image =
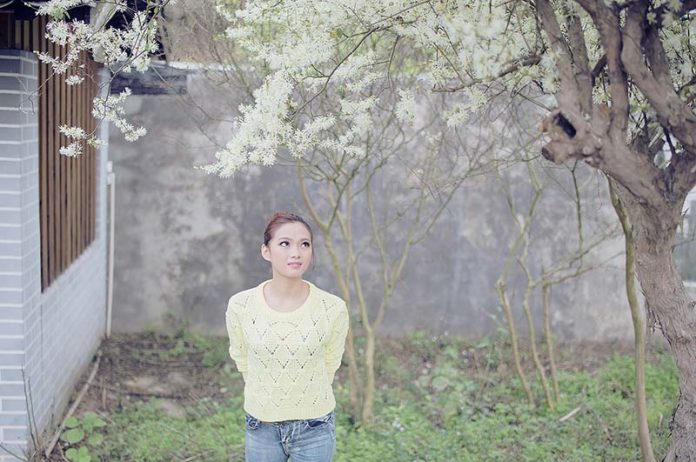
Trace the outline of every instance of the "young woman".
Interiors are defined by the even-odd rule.
[[[335,449],[335,400],[332,389],[334,375],[340,364],[348,328],[348,312],[342,299],[320,289],[302,278],[313,259],[313,233],[303,218],[290,213],[275,213],[266,227],[261,254],[271,265],[272,278],[256,287],[236,294],[229,300],[226,316],[226,323],[230,341],[229,353],[244,377],[244,408],[246,412],[245,458],[247,462],[286,462],[289,457],[295,462],[330,462]]]

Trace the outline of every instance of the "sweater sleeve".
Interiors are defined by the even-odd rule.
[[[347,309],[345,303],[341,300],[339,304],[338,312],[331,329],[328,342],[325,351],[325,359],[326,369],[329,376],[329,383],[333,383],[335,374],[341,363],[342,356],[344,352],[346,339],[349,326],[349,318]]]
[[[230,343],[229,350],[230,357],[235,361],[238,370],[246,382],[246,374],[248,367],[248,351],[241,324],[239,313],[233,309],[235,301],[233,296],[230,300],[226,313],[226,325]]]

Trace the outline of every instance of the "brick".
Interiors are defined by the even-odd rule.
[[[0,144],[0,158],[11,160],[14,159],[19,159],[23,157],[25,150],[23,144]]]
[[[8,241],[6,242],[0,242],[0,257],[20,257],[21,255],[22,245],[21,241]],[[4,276],[0,275],[0,287],[16,287],[16,284],[8,285],[3,284],[3,277]]]
[[[7,91],[14,91],[27,93],[31,91],[32,84],[26,76],[19,74],[11,75],[0,76],[0,88]],[[35,82],[33,85],[35,86]]]
[[[25,454],[26,448],[26,443],[22,444],[11,444],[3,443],[2,448],[0,448],[0,462],[20,462],[28,460]],[[2,455],[4,454],[12,454],[10,455]],[[23,458],[17,458],[18,456]]]
[[[38,183],[38,177],[37,180],[29,186],[34,186],[28,189],[21,191],[22,197],[22,205],[31,204],[38,201],[39,193],[38,187],[36,186]]]
[[[0,49],[0,58],[5,59],[15,59],[19,60],[23,57],[31,56],[31,53],[26,51],[15,49]]]
[[[35,227],[33,232],[32,229],[32,222],[38,219],[40,211],[38,197],[35,202],[25,203],[23,205],[20,221],[24,226],[24,231],[25,235],[23,239],[23,245],[39,245],[34,241],[39,234],[39,229]]]
[[[22,64],[21,60],[17,59],[0,59],[0,73],[13,73],[18,74],[22,72]]]
[[[23,294],[22,290],[6,289],[0,289],[0,304],[23,304]]]
[[[24,353],[5,353],[0,350],[0,368],[3,366],[23,366],[24,362]],[[18,387],[15,385],[0,384],[0,396],[12,395],[15,396],[22,394],[23,390],[22,386]]]
[[[24,382],[24,377],[21,369],[0,369],[0,380],[6,382]],[[18,338],[20,344],[23,349],[24,343],[24,338]],[[0,341],[7,340],[15,340],[13,339],[2,339]]]
[[[14,209],[4,209],[0,208],[0,223],[5,223],[9,224],[13,223],[20,224],[21,222],[21,214],[20,210]],[[0,182],[4,181],[0,177]]]
[[[28,435],[27,432],[27,428],[2,428],[2,441],[7,442],[14,443],[25,442]]]
[[[17,208],[21,206],[21,200],[20,195],[13,192],[4,192],[0,191],[0,207],[17,207]]]
[[[22,322],[4,322],[0,321],[0,335],[24,335],[24,326]],[[0,308],[0,315],[4,311]]]
[[[27,426],[27,414],[9,414],[0,412],[0,426]]]
[[[22,269],[21,259],[11,258],[4,257],[0,256],[0,273],[10,272],[11,273],[21,273]],[[0,314],[0,318],[2,317]]]
[[[17,110],[0,109],[0,124],[5,125],[21,125],[26,123],[26,116],[21,112]]]
[[[38,128],[34,118],[34,125],[25,125],[21,127],[21,132],[22,140],[28,141],[31,140],[38,140]]]
[[[38,177],[38,155],[28,157],[21,159],[21,162],[17,162],[20,164],[20,172],[24,174],[35,173]],[[0,161],[0,167],[2,164]]]
[[[24,457],[24,454],[21,459],[14,456],[3,456],[0,460],[0,462],[22,462],[27,460],[25,455]],[[14,452],[12,453],[14,454],[23,454],[22,451],[24,447],[23,445],[20,449],[19,446],[17,452],[13,451],[10,447],[9,450]]]
[[[13,240],[11,241],[21,240],[22,236],[21,227],[17,226],[13,223],[0,223],[0,240]]]
[[[26,411],[27,407],[26,400],[23,398],[4,398],[0,400],[0,408],[3,411]]]
[[[23,337],[9,338],[4,338],[0,337],[0,351],[23,351],[25,346],[25,341]],[[5,372],[12,370],[8,369],[0,369],[0,380],[4,381],[7,380],[21,380],[21,373],[18,379],[5,379]]]
[[[14,108],[17,110],[23,105],[23,101],[24,97],[20,94],[8,93],[0,93],[0,107],[9,109]],[[4,60],[0,60],[0,70],[2,65]]]
[[[23,206],[36,203],[39,199],[38,189],[36,186],[39,180],[38,171],[22,174],[19,180],[19,188],[23,195]]]
[[[35,262],[39,261],[40,255],[40,247],[35,247],[37,248],[32,248],[26,249],[22,258],[23,272],[26,273],[28,269],[34,266]]]
[[[12,307],[4,306],[0,308],[0,320],[18,321],[22,321],[23,307]]]
[[[21,287],[22,283],[22,274],[0,274],[0,287],[11,288],[16,288]],[[12,244],[7,244],[10,245]]]
[[[35,59],[30,61],[25,59],[21,59],[21,65],[22,63],[21,70],[22,74],[26,76],[36,76],[37,73],[36,58]]]
[[[0,159],[0,174],[22,174],[23,163],[19,159],[15,160],[6,160]]]
[[[20,128],[10,127],[0,127],[0,140],[4,141],[15,142],[23,142],[22,134],[22,130]]]
[[[0,176],[0,190],[20,190],[21,184],[21,176],[17,175],[18,176],[6,176]]]

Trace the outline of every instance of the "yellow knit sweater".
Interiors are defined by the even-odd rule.
[[[336,371],[340,365],[348,329],[348,312],[344,301],[306,281],[310,288],[308,299],[296,310],[289,312],[279,312],[268,306],[263,295],[263,287],[268,280],[256,287],[238,293],[230,298],[226,314],[226,324],[230,340],[229,353],[245,379],[244,398],[244,410],[261,421],[273,422],[277,421],[315,418],[326,414],[335,408],[335,400],[331,386]]]

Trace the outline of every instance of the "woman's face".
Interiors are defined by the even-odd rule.
[[[282,225],[275,229],[273,236],[267,245],[262,245],[261,253],[263,258],[271,263],[273,273],[273,277],[279,276],[289,278],[301,278],[311,263],[312,257],[312,245],[310,232],[302,223],[296,222],[291,222]]]

